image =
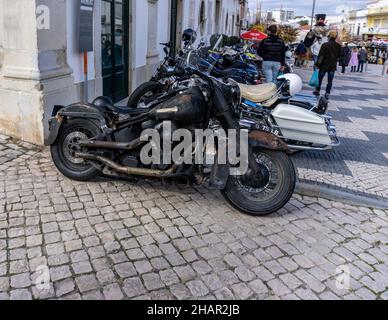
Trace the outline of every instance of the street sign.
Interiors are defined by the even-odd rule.
[[[79,0],[79,11],[78,28],[79,38],[78,44],[79,52],[88,52],[93,51],[93,18],[94,4],[94,0]]]

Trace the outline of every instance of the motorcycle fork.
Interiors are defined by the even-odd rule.
[[[240,145],[240,126],[230,110],[227,102],[221,90],[217,87],[215,87],[214,94],[214,100],[215,106],[219,113],[220,113],[219,118],[221,124],[224,129],[237,129],[237,150],[241,150]],[[253,150],[252,146],[248,144],[248,154],[249,168],[246,174],[246,178],[256,180],[260,185],[264,186],[267,184],[269,177],[269,173],[267,169],[257,163]]]

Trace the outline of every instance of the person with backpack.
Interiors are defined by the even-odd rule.
[[[295,51],[296,57],[296,61],[295,65],[298,67],[302,65],[300,64],[303,64],[303,58],[307,51],[307,49],[304,43],[304,41],[301,41],[299,45],[297,47]]]
[[[286,46],[283,40],[277,35],[278,29],[276,25],[273,25],[268,28],[269,34],[268,38],[264,39],[259,45],[258,54],[263,60],[263,66],[264,72],[266,79],[266,83],[270,83],[272,82],[276,83],[279,72],[283,72],[285,68],[286,54]]]

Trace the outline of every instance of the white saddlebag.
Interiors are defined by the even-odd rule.
[[[327,124],[324,117],[300,107],[287,104],[280,104],[272,111],[272,115],[281,131],[284,138],[286,139],[315,144],[320,145],[331,145],[332,142]]]

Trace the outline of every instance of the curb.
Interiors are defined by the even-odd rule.
[[[374,199],[363,196],[353,194],[353,193],[332,189],[328,187],[305,183],[297,183],[295,193],[305,196],[323,198],[328,200],[340,202],[354,206],[367,207],[377,209],[388,210],[388,201]]]

